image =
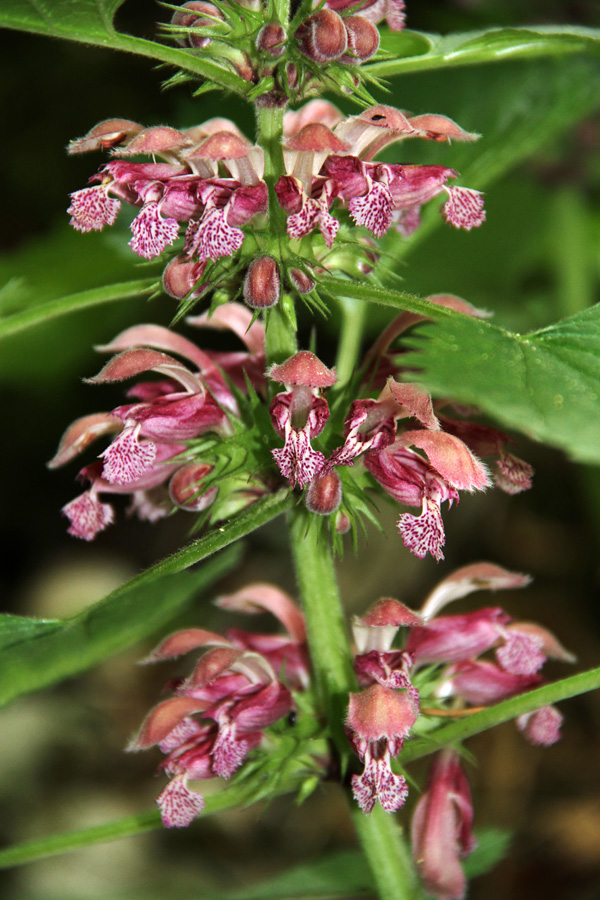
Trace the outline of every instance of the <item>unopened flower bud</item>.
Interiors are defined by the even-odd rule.
[[[253,259],[248,269],[244,280],[243,293],[246,304],[254,309],[263,309],[272,307],[278,302],[280,295],[280,281],[279,268],[275,260],[267,255]]]
[[[363,257],[358,259],[356,265],[360,272],[365,276],[370,274],[376,266],[379,261],[380,256],[379,256],[377,244],[369,238],[362,238],[358,240],[365,248]]]
[[[365,17],[360,15],[350,15],[343,20],[347,34],[348,52],[344,54],[340,61],[349,64],[359,64],[375,55],[379,47],[380,39],[377,27]]]
[[[308,294],[315,288],[316,284],[315,280],[299,268],[291,268],[288,273],[290,281],[299,294]]]
[[[175,11],[171,21],[172,25],[184,28],[193,28],[210,26],[215,24],[215,19],[223,19],[221,12],[211,3],[204,0],[191,0],[182,5],[180,9]],[[201,48],[207,47],[211,41],[211,37],[190,31],[188,34],[182,34],[177,37],[179,45]]]
[[[214,501],[218,492],[218,487],[214,486],[203,492],[202,481],[212,472],[213,466],[202,463],[191,463],[176,471],[169,484],[169,492],[172,502],[182,509],[192,512],[199,512],[208,508]]]
[[[321,477],[318,476],[311,482],[305,496],[305,505],[312,512],[319,515],[328,515],[336,511],[340,505],[342,497],[342,486],[340,478],[336,470],[332,470]]]
[[[256,40],[256,46],[259,51],[267,54],[273,57],[280,57],[284,52],[284,45],[287,36],[284,27],[277,23],[268,23],[261,28]]]
[[[298,81],[298,73],[296,65],[293,63],[288,63],[286,67],[286,74],[288,86],[291,89],[296,88]]]
[[[350,519],[348,515],[342,512],[338,512],[335,519],[335,531],[339,534],[344,534],[350,531],[351,525]]]
[[[206,262],[191,262],[179,256],[171,260],[164,270],[162,278],[164,292],[170,296],[180,300],[186,297],[195,287],[193,298],[201,295],[209,284],[200,282]]]
[[[310,59],[318,63],[326,63],[336,59],[346,52],[348,44],[346,30],[343,21],[339,15],[330,9],[324,8],[311,15],[298,29],[295,34],[300,51]]]

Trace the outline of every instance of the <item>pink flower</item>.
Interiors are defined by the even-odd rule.
[[[285,443],[283,448],[271,451],[283,477],[287,479],[291,487],[302,487],[312,481],[322,468],[325,461],[324,454],[311,448],[311,439],[321,433],[329,416],[328,404],[319,394],[320,389],[332,386],[337,381],[335,372],[327,368],[315,355],[308,351],[300,351],[279,366],[272,366],[268,373],[270,378],[285,385],[286,392],[277,394],[271,403],[270,412],[273,426]]]
[[[197,326],[233,330],[246,344],[246,352],[208,354],[188,340],[160,326],[142,325],[127,329],[103,349],[117,353],[95,378],[89,379],[92,383],[114,383],[149,372],[163,376],[163,380],[137,383],[127,394],[136,401],[115,408],[111,413],[99,413],[79,419],[68,428],[50,465],[55,468],[73,459],[98,437],[112,435],[112,441],[100,456],[104,463],[85,467],[80,475],[91,484],[91,488],[62,509],[70,521],[69,534],[90,541],[114,520],[113,508],[99,499],[102,493],[125,493],[133,495],[132,509],[143,519],[154,521],[178,507],[191,511],[202,511],[216,501],[218,486],[203,490],[202,483],[213,469],[202,461],[182,458],[186,442],[209,432],[220,438],[228,437],[232,428],[230,417],[239,416],[238,401],[231,389],[230,381],[242,390],[247,388],[246,377],[257,391],[264,387],[264,330],[258,322],[250,327],[252,313],[244,307],[233,303],[220,306],[210,321],[205,314],[191,321]],[[188,366],[164,351],[168,350],[184,358]]]
[[[551,746],[560,739],[560,730],[563,720],[562,714],[553,706],[546,706],[529,713],[519,716],[516,720],[517,727],[525,736],[530,743],[539,746]]]
[[[395,812],[405,803],[408,791],[405,779],[391,770],[391,762],[401,751],[404,739],[410,731],[416,720],[417,714],[412,700],[407,694],[397,692],[376,683],[359,693],[350,695],[347,722],[349,738],[364,767],[362,775],[352,775],[352,788],[355,799],[363,812],[370,813],[378,800],[385,812]]]
[[[406,546],[419,558],[423,558],[429,553],[438,561],[442,560],[445,537],[440,505],[447,500],[450,506],[459,497],[458,490],[483,490],[489,484],[486,469],[460,440],[440,431],[406,431],[393,443],[380,450],[373,451],[365,456],[365,465],[372,475],[393,498],[408,505],[421,506],[420,516],[404,513],[398,521],[398,529]],[[409,448],[411,444],[427,452],[428,460]]]
[[[141,750],[157,744],[166,757],[160,768],[172,779],[157,799],[165,827],[183,827],[189,825],[204,806],[202,795],[188,787],[188,780],[201,780],[217,777],[229,779],[242,764],[250,751],[260,746],[264,729],[288,714],[294,705],[290,691],[278,678],[268,657],[274,651],[269,642],[275,635],[258,635],[237,631],[232,639],[201,629],[192,628],[175,633],[164,640],[149,657],[148,662],[169,659],[196,649],[205,649],[190,676],[178,685],[174,696],[161,703],[151,711],[128,749]],[[288,596],[270,585],[256,584],[221,599],[219,603],[223,608],[251,613],[268,608],[283,621],[289,631],[271,657],[281,664],[290,661],[292,678],[297,688],[306,686],[308,673],[295,668],[301,654],[306,660],[305,633],[302,616]],[[268,651],[264,655],[257,648],[265,638]]]
[[[466,880],[459,861],[474,849],[475,843],[472,833],[473,809],[469,786],[460,766],[458,756],[453,750],[446,750],[436,756],[430,771],[427,788],[416,806],[412,821],[412,853],[427,895],[442,900],[462,900],[466,890]]]
[[[262,179],[263,159],[261,150],[252,146],[228,120],[213,120],[217,126],[209,122],[183,133],[163,125],[146,129],[124,120],[109,120],[93,128],[88,135],[71,145],[71,152],[113,147],[113,155],[125,157],[144,154],[165,159],[165,163],[133,163],[125,159],[108,163],[91,179],[101,184],[72,193],[69,210],[72,226],[81,231],[99,230],[115,222],[122,200],[142,208],[131,224],[133,236],[128,245],[142,258],[150,260],[158,256],[177,239],[181,222],[188,223],[184,248],[189,259],[195,256],[200,263],[233,255],[242,246],[244,235],[240,228],[256,215],[267,211],[267,189]],[[227,177],[220,177],[219,165],[225,170]]]
[[[328,211],[336,198],[346,205],[355,224],[366,227],[377,237],[383,237],[394,223],[400,232],[407,235],[418,226],[420,206],[442,193],[448,197],[442,211],[446,221],[458,228],[470,229],[481,225],[485,219],[482,195],[479,191],[447,184],[448,180],[457,177],[457,171],[443,166],[409,166],[379,163],[372,158],[387,145],[411,137],[439,140],[475,140],[478,135],[468,133],[443,116],[424,116],[409,118],[391,106],[376,106],[341,121],[326,108],[326,124],[318,118],[324,114],[321,106],[307,104],[306,113],[299,112],[285,121],[291,135],[285,146],[286,174],[279,179],[276,190],[280,204],[288,214],[287,230],[291,238],[298,239],[308,235],[318,226],[328,248],[332,247],[340,224]],[[378,1],[369,8],[381,15],[385,5]],[[335,0],[343,5],[346,0]]]

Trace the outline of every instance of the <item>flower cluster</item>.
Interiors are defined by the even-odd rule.
[[[490,705],[540,685],[539,671],[548,658],[571,662],[575,659],[548,630],[534,623],[516,622],[500,607],[484,608],[469,613],[440,616],[439,612],[449,603],[482,588],[497,590],[525,586],[530,579],[486,562],[461,568],[438,585],[417,613],[391,597],[380,600],[362,617],[354,619],[353,630],[356,647],[354,666],[361,691],[351,695],[347,720],[348,738],[364,765],[363,774],[353,776],[352,785],[356,801],[365,812],[371,812],[377,800],[386,811],[392,812],[403,806],[408,792],[404,778],[392,771],[391,760],[397,756],[412,728],[419,729],[419,716],[443,715],[450,702],[455,715],[470,707]],[[545,707],[517,719],[517,726],[532,743],[547,746],[558,740],[562,717],[555,708]],[[422,801],[416,813],[417,855],[429,865],[425,848],[431,837],[427,830],[439,826],[439,801]],[[445,757],[433,779],[439,792],[438,779],[448,786],[459,778],[453,757]],[[405,634],[402,650],[392,646],[400,628]],[[463,895],[437,893],[428,885],[432,896],[453,898]],[[496,660],[480,658],[493,649]]]
[[[212,470],[212,466],[186,453],[188,441],[209,433],[224,439],[233,432],[233,425],[240,412],[235,390],[246,390],[249,382],[257,391],[264,387],[264,329],[258,321],[252,324],[250,311],[236,303],[221,305],[210,319],[205,315],[189,319],[195,327],[231,330],[246,344],[245,352],[222,353],[202,350],[185,338],[157,325],[141,325],[126,330],[100,350],[117,353],[91,382],[97,384],[113,383],[148,373],[160,376],[160,380],[138,382],[127,394],[131,401],[107,413],[96,413],[77,420],[68,427],[49,466],[54,468],[69,462],[100,436],[114,435],[110,445],[99,455],[101,460],[85,467],[79,473],[80,480],[89,482],[90,487],[61,510],[70,521],[69,534],[88,541],[113,522],[113,508],[100,499],[105,493],[132,495],[131,509],[142,519],[154,522],[177,508],[199,513],[215,501],[219,489],[216,485],[205,491],[202,484]],[[247,478],[239,490],[251,501],[265,491],[265,485]],[[184,358],[186,365],[173,357],[172,352]]]
[[[408,793],[406,779],[393,767],[406,739],[415,734],[434,734],[441,717],[466,715],[470,710],[514,696],[541,684],[540,669],[548,658],[571,662],[574,658],[549,631],[534,623],[515,621],[500,607],[487,607],[466,613],[439,615],[446,605],[481,589],[498,590],[525,587],[530,578],[489,563],[477,563],[458,570],[437,585],[418,612],[393,598],[380,599],[364,616],[354,618],[352,629],[355,643],[354,668],[359,690],[349,695],[346,735],[363,768],[350,779],[356,804],[368,815],[378,802],[390,814],[404,806]],[[192,651],[204,651],[188,677],[167,683],[174,694],[151,711],[128,749],[137,751],[157,745],[165,757],[159,768],[170,778],[157,800],[166,827],[186,827],[204,807],[203,795],[189,782],[232,777],[252,750],[259,751],[265,764],[276,749],[275,735],[267,729],[300,707],[316,718],[304,618],[288,594],[271,585],[258,582],[215,601],[222,609],[246,614],[270,612],[284,625],[285,633],[259,634],[231,627],[223,635],[193,627],[170,635],[152,652],[145,662],[170,660]],[[443,900],[462,900],[466,884],[459,860],[473,849],[471,794],[456,749],[445,748],[435,756],[426,790],[415,807],[412,824],[412,852],[428,895]],[[532,743],[547,746],[558,740],[561,715],[550,706],[516,719],[519,728]],[[313,761],[321,774],[328,769],[321,755]],[[322,741],[313,749],[307,744],[307,758],[322,751]],[[402,647],[393,647],[398,633],[403,633]],[[495,659],[481,658],[493,650]]]
[[[187,317],[193,327],[227,329],[244,342],[244,351],[220,353],[203,350],[187,338],[154,324],[129,328],[100,350],[117,353],[90,383],[110,384],[143,375],[158,376],[158,380],[142,381],[127,391],[128,402],[110,411],[78,418],[65,432],[50,467],[62,466],[80,454],[98,437],[112,437],[97,461],[83,468],[78,476],[90,486],[62,509],[70,521],[69,534],[90,541],[114,520],[113,508],[101,498],[108,493],[132,495],[131,509],[142,519],[154,522],[178,508],[199,514],[216,504],[210,514],[220,518],[278,486],[277,470],[291,488],[305,489],[304,502],[313,514],[336,516],[335,528],[345,530],[353,513],[352,498],[344,495],[341,472],[347,484],[366,475],[370,489],[377,486],[403,505],[421,508],[419,514],[401,513],[397,527],[406,547],[421,559],[429,553],[438,561],[442,559],[445,534],[440,506],[458,500],[460,491],[482,491],[494,481],[503,490],[513,494],[530,486],[532,468],[506,450],[508,437],[497,430],[449,414],[443,401],[436,402],[417,384],[395,380],[406,374],[402,357],[389,350],[394,339],[418,319],[405,313],[393,321],[366,356],[360,382],[353,382],[345,417],[331,417],[326,392],[336,386],[337,375],[309,351],[302,351],[265,371],[264,326],[240,303],[224,303],[209,316]],[[215,465],[246,429],[249,388],[264,411],[262,428],[269,430],[269,415],[273,432],[254,442],[256,454],[248,456],[248,440],[239,480],[223,482]],[[268,282],[270,269],[262,256],[251,265],[252,284]],[[474,315],[478,312],[456,297],[440,296],[431,300]],[[262,401],[268,380],[283,386],[270,402],[268,415]],[[214,453],[196,445],[202,436],[212,437]],[[478,455],[496,459],[493,477]],[[329,454],[312,445],[317,440]],[[272,446],[279,436],[284,446]]]
[[[164,126],[148,127],[123,119],[104,120],[68,147],[70,154],[105,149],[115,158],[90,179],[92,185],[71,194],[71,225],[82,232],[97,231],[115,223],[122,200],[140,209],[131,224],[130,248],[147,261],[159,256],[177,240],[182,222],[186,225],[182,249],[167,264],[162,281],[166,292],[178,299],[196,299],[214,286],[208,265],[240,255],[250,223],[253,236],[264,232],[268,222],[268,193],[264,178],[264,151],[246,139],[232,121],[216,118],[183,131]],[[265,308],[279,301],[282,264],[289,287],[301,294],[310,292],[340,228],[340,220],[332,214],[331,207],[346,208],[354,224],[368,229],[376,237],[382,237],[393,226],[405,237],[418,227],[420,206],[441,193],[447,196],[442,212],[448,222],[458,228],[472,229],[485,220],[481,193],[447,183],[459,173],[440,165],[419,166],[379,163],[374,158],[384,147],[411,137],[440,141],[476,139],[447,118],[436,115],[408,117],[391,106],[376,106],[347,119],[327,101],[316,100],[285,116],[283,151],[286,171],[276,183],[276,195],[286,217],[287,234],[292,241],[301,240],[318,229],[326,248],[319,241],[305,251],[305,262],[298,268],[296,249],[283,249],[281,262],[271,259],[270,271],[258,279],[258,289],[243,292],[253,308]],[[258,256],[254,242],[242,255],[244,271]],[[150,156],[153,162],[133,162],[130,157]],[[327,269],[336,268],[335,257],[327,259]]]
[[[238,629],[229,629],[223,636],[198,628],[187,629],[168,636],[145,661],[154,662],[174,658],[194,650],[205,650],[190,676],[176,684],[173,697],[162,702],[151,711],[128,749],[136,752],[157,745],[166,757],[159,768],[171,778],[157,800],[164,826],[178,828],[187,826],[204,807],[204,799],[198,791],[190,788],[188,782],[220,777],[228,780],[244,761],[249,752],[263,743],[266,729],[295,709],[292,692],[306,689],[310,675],[303,616],[285,593],[270,585],[254,584],[216,601],[221,608],[244,613],[269,612],[276,616],[286,629],[286,634],[257,634]]]
[[[229,0],[218,5],[202,0],[189,0],[176,10],[165,30],[182,47],[191,48],[198,53],[206,50],[212,62],[233,71],[244,80],[255,85],[254,92],[258,105],[273,107],[319,89],[326,80],[330,87],[347,90],[349,84],[360,85],[361,79],[352,70],[375,55],[379,47],[380,39],[376,24],[386,18],[392,28],[399,30],[404,26],[404,5],[402,0],[372,0],[358,5],[351,0],[329,0],[312,11],[303,9],[305,19],[297,12],[290,23],[273,19],[273,8],[259,0]]]
[[[337,469],[352,466],[359,457],[372,478],[392,497],[400,503],[421,508],[420,514],[403,513],[398,520],[398,529],[405,545],[420,559],[430,554],[438,561],[442,559],[445,536],[440,504],[459,500],[459,491],[481,491],[490,486],[492,479],[503,491],[515,494],[530,487],[533,469],[506,449],[509,438],[495,429],[440,413],[447,404],[436,402],[436,412],[430,395],[419,385],[395,380],[404,372],[404,365],[389,352],[391,341],[419,319],[414,315],[402,314],[391,324],[369,352],[363,365],[364,379],[358,390],[360,394],[382,385],[378,397],[352,400],[343,424],[343,444],[334,448],[328,458],[310,442],[325,431],[330,414],[329,406],[322,392],[336,384],[337,376],[309,351],[301,351],[280,365],[271,367],[268,372],[270,379],[283,384],[286,390],[276,395],[269,408],[273,425],[285,446],[272,452],[280,471],[291,487],[308,485],[305,500],[308,509],[318,514],[333,514],[342,502],[342,486]],[[444,295],[430,298],[435,303],[460,309],[463,313],[475,315],[479,312],[458,298]],[[492,477],[478,455],[495,458],[495,470]]]

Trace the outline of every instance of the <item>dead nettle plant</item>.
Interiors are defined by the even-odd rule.
[[[299,590],[294,599],[276,585],[255,582],[215,602],[239,618],[268,611],[281,627],[266,633],[233,625],[221,634],[196,626],[165,636],[145,662],[162,663],[193,652],[188,676],[167,682],[170,695],[151,710],[127,749],[153,749],[163,779],[155,812],[123,823],[3,851],[4,865],[151,827],[183,828],[210,812],[290,793],[304,800],[326,778],[346,789],[373,888],[381,898],[461,900],[467,881],[461,862],[477,847],[463,740],[511,718],[525,739],[544,748],[559,740],[562,717],[554,702],[600,685],[600,669],[548,684],[541,673],[547,658],[571,664],[576,659],[543,624],[518,621],[497,605],[448,613],[446,606],[477,591],[523,589],[530,579],[495,562],[476,562],[443,576],[418,610],[387,596],[353,619],[350,638],[332,561],[366,520],[378,524],[378,497],[398,503],[398,551],[444,561],[444,518],[461,516],[461,496],[496,489],[514,495],[531,488],[533,469],[506,433],[482,421],[484,413],[585,458],[597,443],[598,418],[591,422],[584,388],[599,374],[596,311],[524,338],[487,323],[485,312],[451,293],[419,298],[394,288],[393,260],[439,220],[465,232],[485,227],[484,170],[473,181],[448,164],[412,164],[411,153],[418,142],[475,145],[480,137],[437,110],[405,112],[411,97],[387,93],[387,78],[406,72],[493,61],[503,55],[591,54],[599,35],[586,29],[499,29],[445,38],[406,32],[403,0],[307,0],[290,8],[288,0],[197,0],[166,8],[159,43],[116,32],[112,18],[120,2],[73,5],[56,1],[44,17],[11,0],[0,11],[0,24],[143,54],[175,68],[170,85],[201,83],[195,92],[224,91],[255,108],[255,132],[245,134],[232,119],[214,117],[187,124],[147,124],[116,117],[101,121],[68,145],[68,154],[95,157],[88,184],[70,194],[70,224],[83,235],[111,227],[122,214],[130,219],[132,261],[159,261],[163,277],[74,296],[46,311],[44,304],[0,321],[0,337],[83,305],[157,290],[178,304],[172,328],[146,322],[128,328],[98,350],[109,357],[89,385],[114,385],[115,407],[79,418],[66,429],[50,468],[86,457],[77,477],[84,489],[62,507],[70,536],[89,542],[113,525],[121,502],[150,528],[179,511],[191,515],[202,535],[98,604],[113,626],[113,641],[104,640],[90,611],[67,623],[4,618],[7,660],[24,655],[6,700],[82,670],[120,647],[163,628],[184,600],[237,563],[235,550],[226,551],[191,574],[184,571],[280,515],[286,520]],[[535,352],[545,360],[523,392],[508,367],[499,386],[491,359]],[[568,392],[567,375],[552,365],[555,353],[583,391],[571,399],[568,423],[534,413],[550,392]],[[433,765],[410,822],[402,811],[410,789],[403,770],[410,761],[431,753]],[[337,353],[322,361],[320,327],[332,311],[341,318]],[[365,344],[365,322],[374,303],[391,311],[381,335]],[[311,347],[299,344],[297,312],[312,316]],[[230,349],[213,350],[209,334],[217,328],[231,339]],[[177,330],[183,318],[199,335],[192,341]],[[202,783],[210,778],[224,785],[204,798]],[[26,624],[28,640],[15,644],[13,630]],[[584,372],[576,352],[584,346],[591,364]]]

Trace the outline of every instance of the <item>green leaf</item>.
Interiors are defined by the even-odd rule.
[[[0,9],[0,27],[18,30],[75,41],[115,50],[130,52],[172,65],[213,82],[241,94],[245,94],[249,84],[233,71],[196,54],[191,50],[178,49],[116,31],[113,24],[114,15],[125,0],[21,0],[3,0]]]
[[[471,714],[438,729],[428,737],[409,741],[403,749],[401,760],[403,765],[434,752],[446,746],[452,746],[480,732],[545,706],[600,688],[600,666],[524,693],[478,712]]]
[[[406,31],[400,32],[386,32],[382,35],[381,48],[395,58],[382,59],[363,65],[362,69],[369,74],[387,77],[403,73],[508,60],[513,59],[579,53],[600,53],[600,30],[573,26],[536,26],[524,28],[497,28],[461,33],[456,33],[444,36]]]
[[[24,622],[5,621],[4,627],[10,644],[0,655],[0,705],[82,671],[159,630],[200,591],[205,590],[237,563],[241,551],[234,548],[207,564],[198,572],[174,575],[218,552],[285,511],[295,501],[287,490],[260,500],[232,520],[148,569],[75,617],[54,623],[32,622],[32,630],[29,634]]]
[[[31,617],[8,614],[1,614],[0,619],[0,651],[4,652],[10,647],[23,641],[26,642],[50,633],[60,627],[60,620],[55,619],[51,620],[37,619]]]
[[[409,363],[420,369],[415,377],[435,395],[476,406],[506,427],[517,429],[530,437],[565,450],[576,460],[591,463],[600,463],[600,304],[544,329],[523,335],[511,333],[487,322],[460,315],[437,325],[425,325],[405,342],[416,351]]]
[[[26,628],[26,620],[15,622],[13,616],[0,616],[0,632],[3,650],[0,660],[0,706],[17,697],[87,669],[105,658],[154,633],[166,625],[178,611],[202,591],[208,588],[238,562],[241,553],[230,551],[208,563],[198,572],[163,577],[152,582],[130,582],[74,617],[63,621],[43,622],[31,620],[31,627]]]
[[[0,319],[0,340],[31,327],[83,309],[115,301],[137,297],[150,293],[157,288],[157,282],[155,278],[137,280],[90,289],[52,300],[33,306],[11,315]]]
[[[219,894],[220,900],[291,900],[297,898],[348,898],[373,892],[373,882],[365,858],[360,852],[354,850],[341,852],[290,869],[255,886],[251,886],[232,893],[227,892]]]
[[[406,311],[430,318],[461,317],[461,314],[437,305],[411,294],[378,287],[364,282],[358,282],[322,275],[319,279],[319,289],[323,294],[327,293],[335,298],[352,298],[391,307],[400,311]]]
[[[411,162],[421,164],[443,164],[456,169],[461,174],[458,183],[477,189],[486,189],[525,160],[539,153],[548,154],[559,136],[573,128],[576,123],[595,112],[600,105],[600,59],[591,56],[569,59],[567,66],[562,59],[546,59],[508,64],[501,69],[480,66],[476,72],[454,70],[446,73],[444,86],[440,88],[438,74],[409,76],[400,86],[411,99],[411,108],[418,111],[430,109],[441,110],[469,130],[480,132],[482,136],[479,141],[447,144],[420,141],[411,143]],[[488,200],[488,223],[467,235],[447,226],[440,211],[443,198],[439,197],[424,206],[422,225],[407,238],[401,239],[392,228],[380,245],[396,262],[396,271],[402,275],[403,259],[428,240],[433,231],[443,231],[437,240],[450,248],[448,252],[453,264],[457,248],[480,244],[497,222],[497,203],[492,193]],[[411,275],[432,281],[448,268],[448,261],[437,255],[432,265],[430,248],[425,248],[421,257],[411,263]],[[397,161],[397,149],[391,148],[386,155],[391,161]],[[471,90],[474,74],[477,79],[478,91]]]
[[[494,868],[500,861],[508,855],[512,838],[512,833],[496,828],[488,828],[474,831],[477,843],[474,850],[463,863],[463,868],[468,879],[482,875]]]
[[[77,850],[83,847],[116,840],[163,828],[158,809],[153,811],[126,817],[100,825],[76,831],[67,832],[31,841],[23,842],[0,850],[0,869],[10,868],[45,858]],[[234,782],[222,790],[206,798],[206,805],[199,822],[220,811],[247,805],[252,802],[254,790],[253,786],[244,782],[240,783]],[[282,780],[276,793],[283,794],[295,790],[297,786],[297,779]]]

